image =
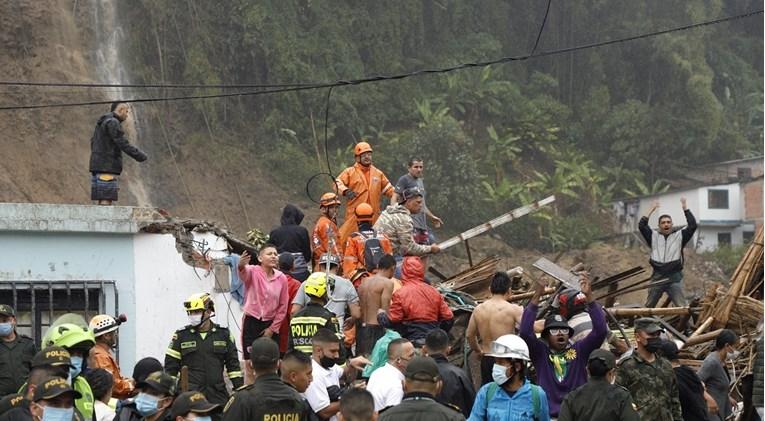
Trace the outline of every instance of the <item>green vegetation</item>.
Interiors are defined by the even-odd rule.
[[[701,253],[704,257],[718,264],[726,276],[730,277],[733,273],[743,257],[750,245],[748,244],[738,246],[724,245],[719,246],[714,250],[709,252]]]
[[[465,228],[524,203],[555,192],[559,200],[554,210],[512,224],[500,232],[514,245],[551,249],[586,244],[604,233],[607,204],[615,198],[661,191],[687,166],[762,153],[763,44],[762,17],[747,19],[594,49],[464,71],[333,89],[327,141],[332,172],[336,173],[352,161],[349,146],[367,136],[376,149],[375,162],[393,179],[404,173],[406,160],[414,154],[425,158],[430,206],[446,219],[451,229]],[[230,83],[266,84],[347,79],[526,54],[533,44],[545,7],[544,2],[492,0],[477,2],[452,0],[328,2],[319,0],[247,1],[197,1],[145,0],[119,3],[129,26],[144,28],[129,40],[129,67],[136,82]],[[238,145],[259,165],[266,166],[290,191],[301,192],[308,176],[325,168],[323,161],[324,109],[327,92],[323,90],[179,103],[150,109],[155,112],[171,113],[192,140],[212,131],[228,145]],[[629,2],[554,2],[538,52],[633,35],[758,9],[762,2],[687,1],[658,3],[641,0]]]

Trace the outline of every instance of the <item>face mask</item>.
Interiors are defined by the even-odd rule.
[[[13,331],[13,326],[11,322],[6,322],[8,323],[0,323],[0,337],[6,337],[10,335]]]
[[[329,369],[335,365],[337,364],[338,358],[333,358],[325,356],[322,356],[319,362],[322,367],[326,369]]]
[[[149,395],[145,393],[139,393],[135,400],[135,405],[138,412],[144,417],[149,416],[155,414],[158,410],[159,398]]]
[[[507,375],[507,368],[504,366],[495,363],[492,368],[492,377],[495,382],[499,385],[506,383],[510,379]]]
[[[71,365],[74,367],[70,367],[70,376],[72,379],[76,377],[80,374],[82,370],[83,358],[78,356],[72,356],[71,359]]]
[[[43,415],[40,421],[71,421],[73,417],[74,413],[74,408],[58,408],[46,406],[43,409]]]
[[[647,339],[647,343],[645,346],[646,351],[650,353],[655,353],[661,348],[662,340],[661,338],[657,337],[650,337]]]
[[[188,315],[189,324],[193,326],[197,326],[201,324],[202,320],[202,314],[195,314],[191,315]]]

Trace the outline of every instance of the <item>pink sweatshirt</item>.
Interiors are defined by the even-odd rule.
[[[243,308],[245,314],[263,321],[273,321],[269,329],[274,332],[278,333],[288,313],[289,305],[288,283],[286,277],[282,272],[275,270],[272,278],[268,279],[266,273],[260,265],[246,265],[245,268],[239,270],[239,275],[245,287],[245,302]]]

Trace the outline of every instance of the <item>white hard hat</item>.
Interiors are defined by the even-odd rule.
[[[117,330],[119,326],[120,322],[113,317],[109,315],[104,314],[100,314],[93,317],[89,323],[89,327],[93,332],[95,337],[97,337],[106,333],[112,332]]]
[[[508,334],[500,337],[491,343],[490,352],[484,355],[492,357],[501,358],[522,359],[520,360],[530,361],[528,346],[523,339],[516,335]]]

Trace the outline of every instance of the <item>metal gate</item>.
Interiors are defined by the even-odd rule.
[[[56,318],[65,313],[73,313],[82,315],[87,322],[95,314],[118,314],[118,294],[114,281],[100,280],[37,280],[31,281],[12,280],[0,282],[0,303],[11,304],[17,312],[17,331],[33,338],[37,344],[43,346],[40,342],[44,332]]]

